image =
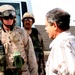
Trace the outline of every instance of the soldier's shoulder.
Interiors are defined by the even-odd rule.
[[[21,33],[22,33],[26,34],[26,30],[25,30],[22,28],[18,26],[15,26],[15,30]]]
[[[21,32],[22,30],[22,28],[18,26],[15,26],[14,30],[15,29],[17,31]]]
[[[17,26],[15,26],[15,29],[21,29],[21,27]]]

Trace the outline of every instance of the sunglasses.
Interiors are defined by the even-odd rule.
[[[5,17],[3,17],[3,19],[7,20],[11,19],[12,20],[16,17],[11,16],[13,17],[7,16]]]
[[[32,18],[24,18],[24,21],[32,21]]]
[[[16,17],[16,12],[13,10],[9,10],[2,12],[2,15],[5,16],[9,16],[10,14],[15,17]]]

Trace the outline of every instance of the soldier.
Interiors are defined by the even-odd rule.
[[[26,31],[27,31],[30,36],[32,40],[35,52],[38,64],[38,71],[39,75],[45,75],[45,73],[44,66],[45,68],[44,59],[44,54],[43,49],[44,51],[43,44],[43,40],[39,32],[36,28],[32,28],[33,23],[35,22],[34,15],[32,13],[28,12],[24,13],[24,14],[22,18],[23,26]]]
[[[27,35],[26,31],[15,25],[16,14],[15,9],[13,6],[9,5],[1,5],[0,8],[0,14],[1,12],[0,16],[2,24],[2,26],[0,30],[0,39],[4,47],[5,51],[6,66],[4,70],[2,70],[4,69],[0,70],[0,75],[38,75],[37,69],[38,70],[36,59],[34,50],[31,38]]]

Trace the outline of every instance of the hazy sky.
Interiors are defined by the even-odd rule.
[[[44,25],[45,23],[45,16],[48,11],[54,8],[59,7],[65,10],[71,14],[71,23],[70,21],[71,25],[75,25],[75,21],[74,23],[75,19],[75,7],[74,9],[75,5],[75,0],[31,0],[31,1],[33,12],[34,15],[36,20],[35,21],[36,26],[37,24]]]
[[[35,25],[45,25],[45,16],[48,11],[54,8],[58,8],[57,7],[61,8],[65,10],[71,14],[71,23],[70,21],[71,24],[69,25],[75,25],[75,7],[74,9],[75,5],[75,0],[27,0],[28,2],[31,1],[32,9],[35,19]],[[3,1],[5,0],[1,0]],[[17,1],[19,0],[15,0]],[[10,0],[8,0],[8,1],[9,1]],[[30,5],[30,4],[29,3],[29,5]]]

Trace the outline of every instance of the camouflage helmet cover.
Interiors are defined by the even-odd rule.
[[[24,19],[25,18],[32,18],[34,24],[35,21],[34,16],[33,14],[29,12],[25,12],[22,18],[22,22]]]
[[[12,5],[6,4],[2,5],[0,7],[0,13],[4,12],[5,11],[10,10],[15,11],[15,9]],[[0,15],[1,18],[1,13]],[[15,16],[16,16],[16,15],[15,14]]]
[[[0,6],[0,12],[3,12],[7,10],[14,10],[15,12],[15,8],[13,6],[9,5],[4,5]]]

